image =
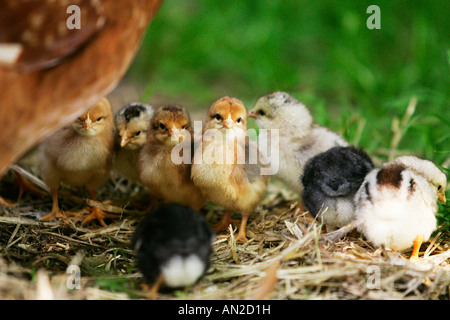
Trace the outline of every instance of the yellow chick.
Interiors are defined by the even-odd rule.
[[[106,98],[102,98],[91,108],[70,125],[56,132],[42,143],[40,150],[40,163],[42,178],[50,189],[53,201],[52,211],[47,215],[41,218],[41,222],[57,217],[65,217],[58,205],[58,189],[61,182],[77,186],[85,186],[93,200],[97,200],[96,195],[96,189],[105,182],[109,177],[112,162],[114,146],[114,121],[109,102]],[[92,207],[90,214],[84,219],[83,224],[97,218],[102,226],[106,226],[104,218],[117,218],[117,216],[108,214],[96,207]]]
[[[191,157],[193,144],[192,135],[192,129],[189,115],[187,111],[184,107],[173,105],[167,105],[157,109],[152,117],[151,124],[147,133],[147,141],[142,150],[139,159],[139,166],[140,178],[143,184],[149,189],[151,193],[167,202],[173,202],[189,206],[198,211],[203,205],[205,200],[200,191],[193,183],[190,178],[191,172]],[[176,156],[184,157],[184,151],[189,153],[187,160],[179,163],[172,158],[172,151],[176,146],[178,150]]]
[[[250,154],[259,155],[259,148],[246,136],[247,126],[247,113],[244,105],[239,99],[224,97],[214,102],[209,109],[207,122],[203,130],[202,145],[196,148],[191,175],[195,185],[199,187],[206,198],[226,209],[225,215],[220,223],[215,228],[216,232],[228,227],[231,222],[231,212],[237,211],[241,213],[242,217],[237,239],[239,241],[247,241],[246,232],[246,227],[249,216],[256,208],[265,193],[269,179],[268,175],[261,175],[261,169],[265,166],[259,161],[250,161]]]

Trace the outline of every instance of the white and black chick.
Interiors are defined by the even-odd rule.
[[[417,260],[422,242],[427,241],[432,233],[437,228],[436,213],[438,208],[436,201],[446,202],[445,192],[447,184],[446,174],[431,161],[413,156],[402,156],[385,164],[381,168],[372,170],[366,177],[355,197],[356,207],[355,217],[358,222],[358,230],[363,233],[368,240],[377,246],[384,246],[393,250],[402,251],[414,245],[410,260]]]
[[[137,228],[133,237],[133,244],[137,259],[137,265],[151,289],[150,296],[156,294],[161,286],[171,289],[182,288],[194,284],[203,276],[210,266],[210,257],[212,253],[212,245],[215,235],[205,218],[192,208],[180,204],[170,203],[158,206],[144,218]]]

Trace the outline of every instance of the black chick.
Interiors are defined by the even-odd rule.
[[[355,213],[355,206],[354,197],[365,177],[374,167],[371,158],[361,149],[351,146],[349,147],[334,147],[325,152],[321,153],[308,161],[306,165],[301,179],[304,189],[302,196],[304,205],[311,214],[316,217],[321,213],[324,224],[336,227],[341,227],[349,223],[354,219]]]
[[[143,274],[146,281],[151,287],[149,297],[155,295],[162,284],[169,288],[177,288],[189,286],[197,282],[205,273],[210,265],[210,256],[212,252],[212,242],[215,236],[205,218],[192,208],[179,204],[171,203],[156,207],[152,212],[145,217],[138,227],[133,237],[133,243],[137,258],[137,266]]]

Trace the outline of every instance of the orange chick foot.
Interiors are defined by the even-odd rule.
[[[247,242],[248,240],[246,236],[246,228],[249,215],[245,214],[242,214],[241,222],[238,234],[236,238],[236,241],[241,242]]]
[[[89,215],[83,220],[82,225],[86,224],[92,220],[98,220],[100,224],[104,227],[108,225],[104,222],[104,219],[119,219],[121,215],[109,214],[96,207],[94,207]]]
[[[236,241],[239,242],[244,242],[244,243],[248,241],[248,238],[247,238],[245,233],[241,234],[240,231],[236,237]]]
[[[420,247],[424,240],[424,236],[420,235],[416,237],[413,243],[414,244],[413,249],[413,250],[409,259],[411,261],[415,261],[419,259],[418,254],[419,256],[419,253]]]
[[[143,283],[142,288],[144,292],[144,297],[149,300],[153,300],[157,299],[158,292],[160,287],[164,282],[164,276],[161,274],[160,274],[154,284],[150,286],[148,284],[144,284]]]
[[[48,221],[57,218],[62,218],[62,221],[65,223],[69,222],[68,221],[65,214],[58,208],[59,209],[54,209],[48,214],[40,218],[40,221]]]
[[[239,220],[231,219],[231,213],[233,212],[229,211],[231,212],[226,212],[221,221],[213,226],[215,232],[218,233],[221,231],[227,230],[230,224],[235,224],[239,223]]]
[[[238,220],[234,219],[229,219],[226,221],[222,221],[214,225],[213,228],[216,233],[218,233],[225,230],[228,230],[230,223],[231,225],[236,224],[240,223],[239,222]]]

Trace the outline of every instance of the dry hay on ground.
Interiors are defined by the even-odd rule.
[[[203,279],[196,285],[181,291],[159,293],[158,299],[245,299],[249,298],[286,299],[450,299],[450,243],[448,231],[437,231],[429,242],[422,246],[423,258],[413,264],[407,260],[410,252],[398,253],[374,248],[359,235],[349,236],[335,243],[331,243],[325,239],[321,224],[298,210],[295,196],[276,184],[271,182],[266,196],[258,211],[250,216],[248,227],[249,242],[237,244],[234,238],[235,228],[219,234],[213,244],[212,265]],[[100,200],[115,199],[105,207],[110,211],[120,214],[121,218],[102,228],[95,224],[82,227],[81,220],[71,220],[68,224],[58,220],[42,223],[36,218],[51,209],[51,196],[38,196],[27,194],[15,209],[3,208],[0,217],[0,299],[136,299],[142,297],[142,278],[136,267],[133,252],[129,245],[132,234],[143,215],[140,210],[128,203],[140,189],[133,185],[134,194],[130,194],[130,187],[121,181],[103,186],[99,194]],[[67,210],[81,209],[87,201],[75,196],[80,191],[66,188],[60,197],[63,208]],[[224,212],[221,208],[209,205],[203,212],[211,223],[216,223]],[[78,265],[81,271],[80,288],[68,289],[75,284],[73,274],[67,272],[70,265]],[[3,183],[3,188],[11,189],[12,185]]]

